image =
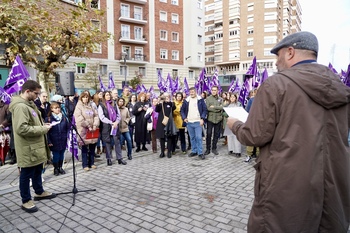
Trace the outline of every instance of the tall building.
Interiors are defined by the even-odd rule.
[[[112,71],[117,87],[122,88],[124,80],[128,82],[137,75],[142,75],[142,82],[148,89],[152,84],[157,90],[157,70],[161,71],[163,78],[170,74],[173,78],[180,77],[181,82],[186,77],[190,84],[193,84],[201,69],[205,66],[204,59],[204,0],[125,0],[112,1],[108,0],[93,0],[94,7],[105,11],[106,22],[96,22],[91,19],[101,30],[109,32],[114,37],[104,43],[93,53],[88,55],[91,59],[71,58],[62,71],[71,71],[76,73],[76,87],[84,89],[89,88],[92,84],[86,81],[86,77],[90,75],[101,75],[103,82],[107,85],[108,73]],[[69,4],[74,5],[77,0],[61,0],[63,4]]]
[[[266,67],[269,73],[273,73],[276,69],[275,65],[276,57],[270,51],[276,43],[286,36],[294,32],[300,31],[301,19],[301,9],[298,0],[267,0],[263,1],[257,0],[205,0],[205,62],[208,74],[212,73],[217,69],[219,73],[220,82],[223,86],[227,86],[231,83],[232,79],[238,78],[242,80],[255,55],[260,72]]]

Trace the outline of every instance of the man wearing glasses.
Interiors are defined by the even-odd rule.
[[[18,166],[20,170],[19,187],[23,205],[22,208],[25,212],[32,213],[38,211],[38,209],[32,200],[30,189],[30,178],[32,181],[32,185],[35,192],[34,200],[52,199],[57,195],[44,190],[42,184],[42,172],[44,164],[47,160],[50,160],[50,151],[48,146],[46,134],[51,127],[50,124],[45,124],[41,115],[34,102],[40,93],[41,87],[38,83],[32,80],[28,80],[23,84],[20,96],[14,96],[10,104],[9,109],[12,114],[12,122],[14,137],[14,141]]]

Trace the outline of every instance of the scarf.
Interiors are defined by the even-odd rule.
[[[61,121],[62,119],[62,113],[57,114],[53,113],[52,114],[52,115],[56,121]]]
[[[113,122],[115,122],[116,118],[117,120],[116,112],[112,105],[111,106],[112,100],[108,100],[110,101],[106,101],[107,108],[109,116],[109,119]]]

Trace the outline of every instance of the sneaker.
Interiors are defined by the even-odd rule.
[[[209,155],[210,154],[210,150],[207,149],[204,154],[205,155]]]
[[[86,168],[83,168],[85,172],[89,171],[91,169],[88,167],[84,167]]]
[[[249,163],[250,162],[252,158],[249,156],[247,156],[245,160],[244,161],[244,162]]]
[[[33,213],[38,211],[38,208],[37,208],[32,200],[27,201],[29,202],[24,203],[21,207],[22,209],[28,213]]]
[[[198,155],[200,159],[205,160],[205,155],[201,154]]]
[[[53,193],[46,191],[43,192],[43,193],[39,195],[37,193],[34,197],[35,202],[36,201],[38,200],[51,199],[56,197],[57,195]]]
[[[93,169],[97,169],[97,166],[96,165],[92,165],[91,168]]]
[[[197,153],[192,152],[187,156],[192,157],[197,156]]]
[[[184,154],[188,153],[186,151],[182,151],[183,155]]]
[[[213,149],[212,152],[213,154],[218,155],[219,154],[216,149]]]

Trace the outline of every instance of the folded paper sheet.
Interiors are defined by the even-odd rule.
[[[223,108],[226,113],[227,113],[229,117],[236,118],[241,121],[245,123],[248,117],[248,114],[243,107],[230,107],[228,108]],[[233,134],[231,130],[226,126],[225,125],[224,136],[228,136]]]

